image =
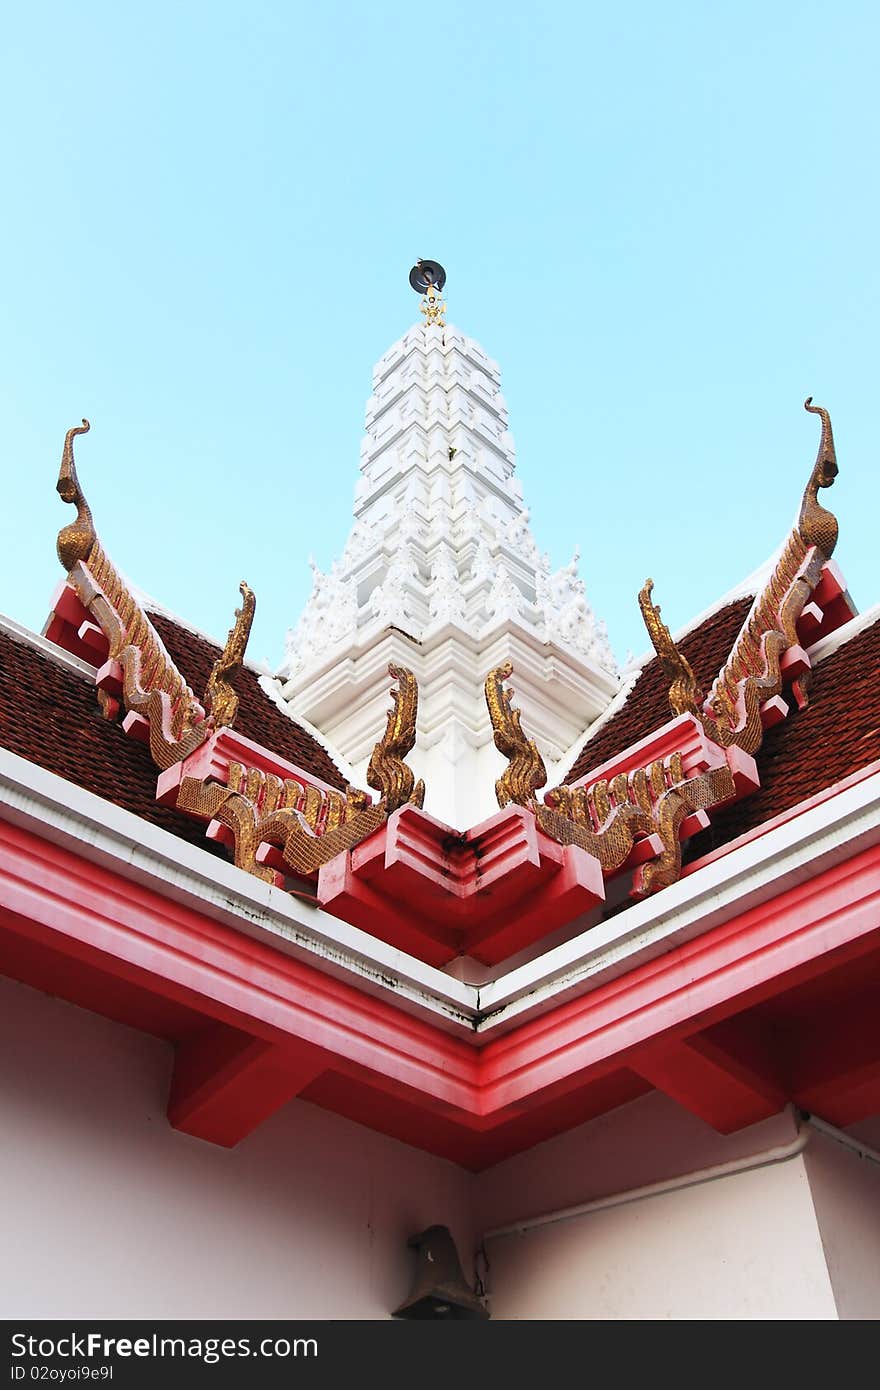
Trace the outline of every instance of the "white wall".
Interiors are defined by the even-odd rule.
[[[817,1133],[805,1155],[816,1213],[839,1316],[843,1319],[880,1319],[880,1167],[859,1158],[828,1138]],[[865,1142],[877,1143],[865,1130]]]
[[[488,1242],[491,1316],[501,1319],[834,1319],[837,1315],[802,1155],[785,1163]],[[498,1166],[478,1178],[480,1212],[485,1230],[533,1214],[550,1211],[788,1142],[795,1135],[792,1121],[784,1115],[725,1139],[656,1092]]]
[[[795,1132],[787,1115],[724,1138],[655,1092],[476,1176],[302,1102],[292,1102],[234,1150],[220,1149],[171,1130],[164,1115],[173,1052],[169,1045],[8,981],[0,981],[0,1190],[4,1197],[3,1241],[0,1250],[0,1317],[384,1318],[410,1291],[413,1263],[405,1239],[424,1226],[440,1222],[453,1230],[467,1278],[478,1235],[490,1227],[785,1143]],[[880,1174],[816,1135],[803,1156],[783,1164],[489,1243],[491,1312],[494,1319],[822,1319],[877,1316],[880,1300]]]
[[[56,1318],[385,1318],[410,1292],[414,1256],[406,1247],[407,1236],[435,1222],[450,1226],[468,1270],[473,1241],[470,1213],[471,1176],[459,1168],[301,1102],[291,1103],[234,1150],[221,1149],[173,1131],[164,1116],[173,1050],[169,1045],[3,979],[0,983],[0,1186],[4,1208],[0,1263],[0,1317]]]

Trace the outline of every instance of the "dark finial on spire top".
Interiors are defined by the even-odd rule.
[[[444,312],[446,307],[439,297],[446,280],[446,272],[440,264],[434,261],[419,259],[410,271],[409,278],[411,287],[423,296],[420,311],[425,317],[425,326],[445,326]]]
[[[409,282],[414,291],[420,294],[425,294],[432,285],[436,292],[442,292],[446,281],[446,273],[442,265],[435,261],[419,259],[409,272]]]

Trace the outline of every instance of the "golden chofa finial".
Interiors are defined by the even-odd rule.
[[[817,456],[811,477],[804,494],[797,527],[803,540],[807,545],[816,545],[826,559],[830,558],[835,548],[838,536],[838,523],[836,517],[817,502],[818,489],[831,486],[838,473],[838,467],[829,412],[825,408],[812,405],[812,396],[805,400],[805,409],[820,416],[822,423],[822,429]]]
[[[420,311],[425,317],[425,326],[445,326],[444,316],[447,304],[438,297],[446,282],[446,272],[439,263],[429,260],[419,259],[410,271],[409,280],[411,287],[418,293],[423,295]]]
[[[88,432],[90,428],[89,420],[83,418],[81,426],[74,427],[67,431],[56,489],[64,501],[77,506],[77,519],[63,528],[57,536],[57,553],[62,566],[69,572],[77,562],[87,560],[95,544],[97,538],[92,515],[78,481],[75,465],[73,441],[76,436]]]
[[[389,662],[388,672],[397,683],[397,689],[391,691],[392,707],[388,713],[385,733],[374,747],[367,772],[368,785],[381,793],[380,805],[387,816],[404,805],[411,804],[421,808],[424,802],[425,786],[423,779],[416,782],[413,773],[404,760],[415,745],[418,709],[418,686],[414,674],[407,668]]]
[[[512,802],[527,808],[535,808],[537,791],[546,784],[547,776],[545,765],[534,741],[528,738],[521,725],[521,712],[512,706],[512,691],[505,688],[504,683],[512,675],[513,665],[508,661],[491,671],[485,680],[484,692],[492,726],[495,746],[508,761],[508,766],[495,784],[496,796],[499,805],[502,809]]]
[[[696,713],[701,695],[695,675],[688,661],[675,645],[668,627],[660,617],[660,606],[654,604],[652,598],[653,580],[649,577],[638,594],[639,605],[648,634],[666,677],[669,681],[668,700],[674,714]]]
[[[216,728],[231,727],[237,713],[239,701],[230,681],[240,668],[243,662],[255,611],[255,597],[246,582],[242,581],[239,586],[243,601],[241,608],[236,610],[234,624],[228,635],[223,651],[212,669],[205,690],[204,703]]]

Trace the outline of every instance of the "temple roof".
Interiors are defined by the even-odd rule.
[[[875,852],[859,849],[875,831],[880,738],[880,608],[857,618],[836,561],[837,519],[817,499],[838,473],[829,416],[822,407],[820,444],[795,525],[770,563],[672,637],[646,580],[638,600],[655,655],[617,678],[602,661],[602,627],[593,621],[574,562],[552,576],[534,541],[518,487],[497,370],[474,343],[431,319],[398,342],[376,369],[355,525],[341,561],[317,585],[284,672],[275,677],[245,661],[256,600],[247,583],[223,648],[151,602],[109,558],[77,476],[73,442],[89,425],[67,431],[57,489],[77,513],[57,534],[64,573],[43,636],[0,623],[0,760],[9,797],[9,876],[38,892],[46,873],[45,841],[62,850],[41,929],[54,931],[61,903],[76,909],[82,863],[100,877],[118,858],[125,883],[149,876],[160,896],[138,927],[147,943],[163,935],[185,878],[196,915],[211,908],[211,948],[229,946],[236,1005],[226,1013],[216,979],[199,978],[198,998],[221,1010],[220,1070],[240,1046],[281,1080],[273,1105],[296,1094],[476,1166],[658,1086],[728,1130],[775,1111],[789,1094],[811,1106],[815,1081],[745,1085],[736,1035],[728,1064],[713,1031],[732,1004],[751,1010],[756,960],[776,993],[797,984],[791,970],[859,970],[826,926],[825,880],[854,849],[858,892],[876,895]],[[215,1117],[204,1118],[199,1081],[188,1119],[173,1096],[172,1123],[224,1144],[248,1131],[252,1094],[244,1070],[241,1116],[220,1082]],[[118,995],[28,949],[26,978],[117,1010]],[[639,999],[648,981],[661,1003],[636,1038],[628,1003],[610,1030],[608,1009],[625,975]],[[205,933],[188,907],[168,969],[177,1002],[179,962],[203,964]],[[112,888],[126,981],[133,950],[127,889]],[[808,934],[798,893],[817,855],[823,880]],[[725,923],[751,913],[762,910],[760,942],[750,925],[732,958]],[[157,1016],[140,985],[132,1021],[149,1027]],[[254,991],[252,1028],[239,1014],[253,975],[273,982]],[[202,1004],[173,1031],[201,1037]],[[154,986],[159,955],[150,945],[142,985]],[[697,953],[713,993],[694,991]],[[718,998],[716,949],[731,966]],[[101,982],[107,957],[103,934],[95,946]],[[243,968],[249,940],[262,964]]]
[[[333,787],[343,791],[346,785],[346,778],[323,745],[287,712],[281,709],[261,686],[257,672],[244,662],[235,676],[234,685],[240,701],[235,724],[237,731],[258,743],[264,744],[276,753]],[[164,614],[152,610],[150,617],[174,662],[197,688],[204,688],[221,650],[220,646]]]
[[[576,781],[667,722],[669,718],[668,683],[658,656],[653,656],[644,665],[629,688],[624,691],[608,717],[599,717],[595,734],[589,735],[566,777],[569,782]],[[750,597],[740,598],[712,613],[698,627],[691,629],[679,643],[679,648],[689,661],[704,688],[708,687],[731,648],[752,604]]]
[[[124,737],[118,725],[105,719],[95,698],[94,670],[75,661],[60,662],[47,655],[41,640],[27,641],[27,634],[0,630],[0,745],[91,792],[196,845],[223,853],[205,838],[202,824],[156,799],[157,771],[147,746],[137,739]],[[259,685],[256,673],[245,665],[234,679],[241,703],[236,727],[246,736],[269,745],[305,771],[340,790],[346,782],[323,747],[275,705]],[[153,612],[150,616],[172,656],[194,681],[205,683],[221,648],[164,616]]]
[[[714,813],[711,826],[688,841],[686,860],[693,863],[880,759],[880,608],[859,617],[816,646],[809,703],[766,732],[757,760],[761,785],[751,795]],[[145,744],[122,736],[118,727],[104,719],[95,701],[92,672],[47,657],[39,642],[0,629],[0,745],[193,844],[221,854],[196,820],[156,801],[156,769]],[[335,788],[344,789],[345,780],[325,749],[272,702],[252,668],[244,667],[235,678],[241,702],[236,728]],[[572,783],[667,723],[666,683],[658,658],[647,661],[617,710],[584,745],[568,777]],[[680,646],[703,683],[708,683],[735,639],[751,604],[746,597],[717,610],[683,638]],[[216,644],[160,613],[149,615],[175,661],[198,683],[206,680],[220,649]],[[22,691],[39,692],[39,699],[22,699]]]
[[[854,612],[834,555],[839,524],[818,499],[838,473],[829,413],[805,401],[822,422],[819,446],[794,527],[770,563],[700,618],[675,641],[646,582],[637,598],[656,655],[623,684],[603,664],[603,634],[588,608],[575,561],[553,576],[533,539],[518,483],[498,369],[476,343],[444,324],[428,295],[426,323],[407,332],[375,367],[353,531],[332,575],[319,575],[282,678],[260,673],[244,660],[257,599],[247,584],[223,648],[151,604],[107,555],[78,477],[73,442],[91,429],[87,420],[67,432],[56,490],[77,513],[58,533],[57,552],[67,577],[55,596],[43,640],[17,634],[7,646],[5,746],[186,839],[226,847],[238,867],[266,883],[310,896],[335,915],[436,966],[462,956],[482,967],[541,947],[556,926],[574,933],[620,907],[626,886],[635,901],[674,884],[707,844],[712,851],[814,793],[839,764],[846,778],[874,758],[874,694],[849,675],[850,662],[873,654],[873,623],[849,626],[853,647],[840,634]],[[815,738],[809,692],[823,655],[839,679],[817,683],[824,694]],[[73,655],[41,681],[37,668],[51,664],[51,641]],[[843,717],[852,684],[860,684],[858,723]],[[95,681],[95,707],[83,701],[85,676]],[[40,691],[39,701],[21,701],[24,689]],[[609,898],[604,884],[622,875]]]
[[[767,731],[757,759],[761,785],[752,795],[714,814],[711,826],[688,842],[688,858],[695,860],[842,782],[880,758],[880,608],[855,619],[813,650],[813,679],[808,706],[792,710],[786,719]]]

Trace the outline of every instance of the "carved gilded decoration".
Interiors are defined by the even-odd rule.
[[[710,691],[700,714],[708,736],[722,746],[736,745],[752,755],[760,746],[763,735],[760,705],[781,692],[783,683],[781,660],[786,651],[797,643],[796,625],[837,543],[838,520],[818,502],[817,490],[831,486],[838,471],[828,410],[813,406],[809,397],[804,407],[822,418],[822,431],[816,461],[803,496],[799,518],[764,589],[759,593],[729,656]],[[803,703],[807,695],[803,681],[794,682]]]
[[[69,572],[78,561],[87,561],[97,540],[92,514],[80,487],[76,471],[73,444],[74,437],[89,432],[91,423],[83,417],[81,426],[73,427],[66,434],[59,477],[55,488],[64,501],[77,507],[77,516],[75,521],[62,528],[58,535],[56,545],[58,557],[63,567]]]
[[[653,579],[648,578],[639,594],[639,604],[648,634],[666,676],[670,682],[668,694],[669,702],[674,714],[692,713],[696,714],[701,695],[694,672],[686,658],[679,652],[672,639],[669,629],[660,616],[660,607],[652,602]]]
[[[418,704],[418,687],[413,673],[406,668],[390,663],[388,670],[399,687],[391,692],[392,707],[388,714],[385,734],[374,747],[367,773],[368,785],[381,793],[381,803],[389,814],[404,804],[423,805],[425,790],[424,781],[415,782],[414,775],[403,759],[415,745]]]
[[[289,872],[303,878],[312,876],[319,868],[340,853],[356,846],[388,819],[384,806],[366,806],[364,794],[350,787],[345,796],[270,775],[234,763],[230,765],[228,786],[186,776],[182,781],[177,803],[178,808],[208,820],[217,820],[232,832],[234,861],[237,866],[265,881],[274,882],[275,870],[257,862],[257,850],[266,843],[280,849]]]
[[[623,867],[639,838],[658,835],[663,847],[655,859],[635,869],[634,896],[642,897],[677,880],[681,867],[680,828],[686,816],[730,799],[736,793],[732,775],[726,764],[691,777],[684,776],[680,753],[609,781],[604,778],[587,787],[558,786],[546,792],[543,804],[536,802],[535,791],[546,782],[546,771],[535,746],[522,730],[520,712],[512,708],[511,695],[502,685],[512,672],[508,662],[487,677],[486,696],[498,748],[511,762],[495,786],[500,807],[513,801],[532,810],[541,829],[561,845],[575,844],[596,857],[607,875]]]
[[[597,858],[606,874],[614,873],[627,861],[638,838],[657,834],[663,847],[656,857],[635,869],[632,895],[640,899],[678,880],[681,869],[680,829],[686,817],[699,810],[707,810],[732,798],[736,792],[733,777],[726,764],[688,778],[683,775],[680,755],[673,755],[667,763],[658,760],[628,775],[621,774],[610,781],[601,780],[587,788],[558,787],[547,793],[545,804],[535,808],[539,827],[561,844],[576,844]]]
[[[276,846],[291,873],[306,878],[335,856],[361,842],[403,804],[423,805],[425,789],[404,760],[415,744],[418,703],[417,681],[407,668],[391,665],[388,670],[397,683],[383,736],[376,744],[369,764],[368,783],[381,793],[379,803],[371,806],[368,794],[350,786],[342,793],[232,762],[226,786],[206,778],[182,777],[176,804],[181,810],[225,826],[231,833],[236,865],[265,881],[274,881],[275,871],[256,859],[261,845]],[[201,746],[213,731],[232,725],[239,703],[231,682],[243,661],[255,609],[255,596],[244,581],[239,585],[243,600],[223,650],[211,672],[204,695],[209,716],[175,666],[147,616],[102,549],[76,472],[73,439],[90,428],[87,420],[67,433],[57,488],[63,499],[77,507],[77,519],[58,533],[57,549],[70,583],[108,640],[110,658],[122,668],[122,697],[126,710],[142,715],[149,727],[149,747],[155,765],[165,771]],[[98,693],[106,714],[110,706],[102,690]]]
[[[59,559],[67,570],[69,582],[108,640],[110,658],[119,662],[123,673],[123,699],[126,710],[138,713],[148,721],[151,756],[162,770],[185,757],[206,740],[205,711],[167,653],[157,632],[104,551],[98,539],[91,513],[77,477],[73,445],[74,436],[89,431],[87,420],[67,432],[57,487],[63,500],[77,507],[77,519],[58,533],[57,548]]]
[[[350,850],[379,828],[393,811],[406,804],[423,805],[424,783],[416,780],[403,759],[414,745],[418,698],[415,677],[408,669],[391,664],[388,671],[397,682],[384,734],[373,750],[368,775],[369,784],[383,793],[378,804],[370,806],[367,793],[348,786],[345,794],[274,776],[238,763],[230,763],[227,785],[190,777],[183,778],[177,802],[178,808],[208,820],[217,820],[231,832],[235,865],[265,881],[274,882],[273,867],[258,862],[257,853],[262,845],[273,845],[281,851],[286,868],[293,874],[307,879],[340,853]]]
[[[757,597],[731,652],[704,701],[690,663],[677,648],[652,599],[653,581],[648,578],[639,595],[640,608],[656,654],[669,681],[668,699],[674,715],[694,715],[717,748],[720,765],[685,778],[680,754],[587,786],[560,785],[547,792],[541,805],[535,796],[547,777],[535,744],[526,736],[503,683],[512,672],[509,664],[495,669],[486,680],[486,697],[497,746],[510,763],[495,785],[500,807],[514,801],[533,810],[540,829],[559,843],[577,845],[597,858],[606,874],[623,867],[639,839],[657,835],[662,848],[655,857],[635,869],[634,896],[643,897],[677,880],[681,869],[680,829],[686,817],[716,806],[737,794],[729,764],[721,762],[721,750],[734,746],[753,755],[763,738],[762,705],[783,690],[782,658],[798,641],[796,624],[837,542],[838,522],[818,501],[818,491],[831,485],[838,472],[829,412],[806,399],[805,408],[821,417],[822,431],[817,458],[803,497],[797,524],[788,539],[770,577]],[[806,697],[803,687],[798,691],[802,704]]]
[[[243,662],[255,612],[255,595],[244,580],[239,586],[243,601],[240,609],[236,610],[234,624],[228,635],[226,643],[210,674],[205,690],[204,703],[209,712],[215,728],[232,727],[238,708],[239,701],[230,680],[237,674]]]
[[[503,686],[512,673],[512,666],[509,661],[489,672],[485,682],[485,696],[492,726],[495,745],[508,760],[508,766],[494,785],[499,806],[503,808],[512,802],[525,807],[534,808],[536,792],[546,784],[547,777],[545,765],[534,741],[530,740],[522,729],[520,712],[512,706],[512,693]]]

